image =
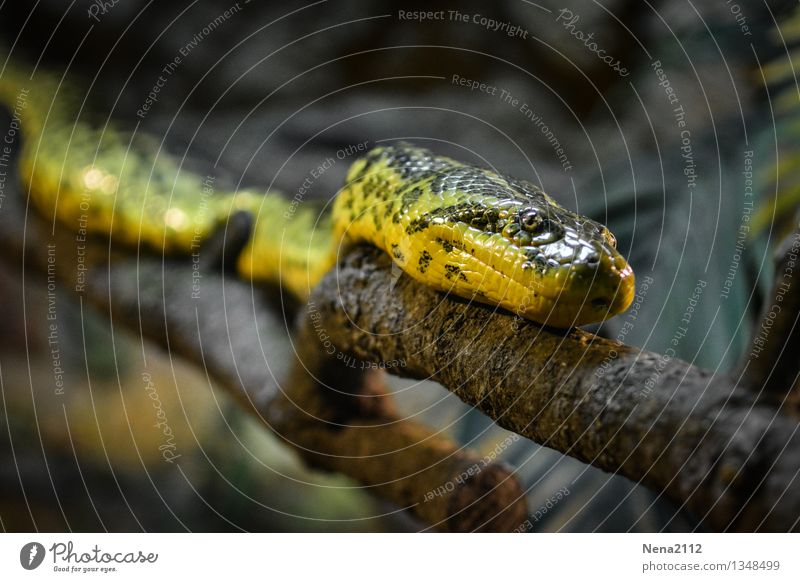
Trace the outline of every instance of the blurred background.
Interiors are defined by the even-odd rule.
[[[608,224],[641,281],[649,281],[635,320],[619,317],[591,330],[661,354],[673,346],[680,358],[714,370],[729,370],[745,346],[769,281],[769,255],[777,234],[768,225],[740,237],[748,179],[755,180],[756,204],[771,195],[769,177],[776,166],[776,127],[761,68],[785,50],[771,33],[796,2],[714,2],[615,0],[507,0],[502,2],[322,1],[313,3],[228,1],[158,2],[139,0],[55,2],[0,4],[0,40],[16,58],[67,72],[85,90],[91,114],[164,139],[164,147],[203,175],[212,168],[222,186],[280,189],[292,198],[312,171],[343,148],[404,140],[536,182],[564,205]],[[13,276],[0,262],[0,391],[0,525],[4,530],[309,531],[414,531],[421,526],[344,477],[308,470],[291,451],[212,386],[204,372],[114,326],[66,292],[59,294],[64,400],[54,400],[45,287]],[[531,514],[542,508],[558,490],[570,493],[533,522],[534,531],[687,531],[699,526],[678,507],[628,480],[592,468],[521,438],[502,454],[526,488]],[[390,378],[403,411],[485,455],[508,434],[436,385]],[[159,432],[152,427],[152,404],[138,365],[145,358],[180,447],[181,468],[162,461]],[[348,162],[341,159],[312,181],[307,197],[329,201],[343,182]],[[690,323],[676,346],[671,343],[699,284]],[[419,19],[415,11],[443,11],[440,18]],[[148,95],[159,82],[158,101],[148,102]],[[10,117],[1,113],[0,130],[7,128]]]

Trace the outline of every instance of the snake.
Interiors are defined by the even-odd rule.
[[[636,292],[632,268],[618,250],[615,236],[600,223],[561,206],[534,183],[440,155],[403,141],[372,147],[352,162],[343,185],[325,213],[272,191],[245,187],[230,192],[217,188],[212,179],[183,168],[179,159],[163,151],[154,137],[111,124],[94,123],[79,107],[83,97],[77,85],[52,72],[37,70],[34,75],[14,60],[0,58],[0,100],[12,113],[12,128],[20,127],[24,136],[18,164],[30,200],[41,214],[85,236],[106,236],[130,246],[141,245],[167,253],[194,253],[236,212],[245,212],[252,218],[249,236],[235,260],[236,275],[255,283],[276,284],[299,300],[307,300],[313,288],[337,263],[338,258],[354,245],[369,244],[383,250],[406,275],[442,293],[504,309],[522,318],[559,329],[599,322],[626,310]]]

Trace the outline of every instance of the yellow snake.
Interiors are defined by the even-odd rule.
[[[616,249],[616,240],[605,226],[563,208],[534,184],[436,155],[427,150],[403,143],[375,148],[351,164],[345,185],[337,195],[330,213],[323,217],[305,205],[294,205],[276,193],[247,190],[216,192],[200,175],[181,169],[177,160],[158,151],[157,143],[111,126],[97,128],[77,115],[77,94],[53,75],[37,72],[34,81],[12,62],[0,58],[0,98],[24,132],[25,140],[20,159],[21,175],[38,210],[77,231],[106,235],[133,245],[141,243],[168,252],[191,253],[236,211],[250,212],[253,218],[252,234],[237,262],[238,275],[251,280],[277,283],[301,300],[336,262],[337,255],[353,243],[368,243],[386,251],[400,268],[413,278],[440,291],[502,307],[518,315],[559,328],[600,321],[627,309],[634,295],[634,277],[629,265]]]

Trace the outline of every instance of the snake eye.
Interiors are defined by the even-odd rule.
[[[535,209],[530,208],[528,209],[520,210],[519,215],[519,221],[522,228],[532,234],[538,234],[544,229],[546,222]]]

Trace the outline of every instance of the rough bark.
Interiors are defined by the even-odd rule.
[[[783,531],[797,529],[800,515],[800,489],[795,485],[800,469],[800,436],[797,421],[777,405],[758,399],[753,387],[728,376],[716,376],[685,362],[632,348],[577,330],[566,332],[546,329],[495,309],[446,298],[437,292],[422,288],[404,275],[395,279],[388,258],[367,247],[350,254],[315,290],[311,300],[321,317],[320,324],[338,348],[367,361],[391,361],[403,356],[408,365],[392,371],[411,377],[433,379],[494,419],[505,428],[608,471],[617,472],[669,495],[717,530],[760,530]]]

